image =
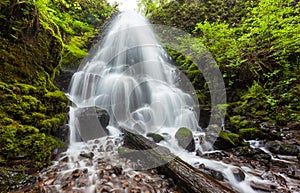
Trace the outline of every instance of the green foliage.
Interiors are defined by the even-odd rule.
[[[142,0],[140,7],[144,6],[143,12],[150,18],[153,23],[176,27],[191,33],[195,28],[197,23],[202,22],[206,20],[210,22],[214,22],[218,20],[223,21],[227,21],[230,26],[235,26],[241,24],[241,18],[247,14],[249,9],[256,6],[258,2],[257,1],[247,0],[246,1],[238,0],[233,1],[231,0],[212,0],[208,1],[188,0],[162,1],[154,1]]]
[[[1,12],[0,17],[1,26],[0,31],[0,62],[1,66],[0,73],[0,99],[1,103],[0,110],[0,154],[1,164],[9,165],[7,163],[17,158],[34,161],[31,167],[37,166],[49,161],[52,151],[56,147],[61,146],[61,142],[57,138],[60,132],[60,127],[66,117],[68,100],[66,96],[55,87],[52,81],[58,68],[63,64],[71,63],[71,65],[76,65],[81,58],[85,56],[88,48],[88,43],[100,30],[108,18],[114,11],[105,1],[89,0],[30,0],[26,1],[8,0],[0,1]]]
[[[299,30],[300,4],[291,0],[229,1],[230,0],[194,1],[179,0],[161,4],[154,10],[149,9],[147,14],[153,23],[177,27],[191,33],[198,37],[196,41],[182,41],[200,55],[189,59],[181,53],[172,50],[168,50],[170,54],[177,62],[180,70],[188,76],[196,90],[197,96],[201,104],[209,103],[209,91],[205,82],[201,77],[203,72],[198,71],[190,60],[198,62],[203,58],[202,49],[193,49],[205,45],[216,61],[223,75],[227,91],[227,99],[230,103],[227,115],[227,119],[233,128],[242,128],[256,126],[263,121],[275,122],[280,125],[284,125],[293,120],[300,121],[299,108],[300,41]]]

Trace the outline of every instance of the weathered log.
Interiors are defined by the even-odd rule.
[[[123,152],[122,150],[121,155],[129,157],[133,159],[141,161],[146,167],[151,168],[157,168],[159,172],[173,179],[176,184],[185,192],[190,193],[210,193],[214,192],[223,193],[232,193],[236,191],[222,184],[207,174],[192,166],[170,152],[167,148],[159,146],[155,143],[140,135],[130,131],[124,129],[124,144],[126,148],[123,147]]]

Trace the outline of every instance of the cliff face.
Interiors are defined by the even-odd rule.
[[[0,108],[1,126],[0,135],[1,163],[8,163],[4,160],[18,158],[34,160],[37,166],[50,159],[51,152],[58,144],[57,137],[59,125],[61,125],[65,118],[67,110],[67,98],[56,88],[52,82],[52,78],[58,65],[60,64],[63,47],[63,42],[56,37],[54,32],[51,27],[47,28],[40,23],[40,16],[37,6],[28,2],[9,1],[11,2],[1,4],[1,20],[2,26],[0,32],[1,36],[0,55],[1,72],[0,83],[0,92],[1,104]]]
[[[0,168],[0,190],[6,191],[19,182],[12,180],[8,183],[7,170],[27,171],[38,168],[51,160],[55,148],[63,148],[68,137],[68,129],[62,127],[67,115],[67,107],[68,99],[54,84],[54,79],[62,68],[62,64],[76,66],[85,55],[87,51],[89,41],[94,37],[106,20],[113,13],[113,9],[104,1],[59,1],[40,0],[30,1],[5,0],[0,2],[0,66],[0,99],[1,103],[0,108]],[[99,15],[97,11],[102,11],[103,15]],[[86,7],[89,3],[91,8]],[[84,13],[86,17],[80,16]]]

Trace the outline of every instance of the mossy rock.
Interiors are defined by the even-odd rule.
[[[287,155],[293,155],[297,156],[300,152],[296,145],[293,145],[278,141],[270,141],[266,143],[266,147],[273,153]]]
[[[195,150],[195,144],[193,134],[190,129],[186,128],[183,127],[183,128],[178,129],[177,133],[176,131],[175,137],[178,141],[179,146],[180,146],[185,149],[191,152]]]
[[[230,132],[221,131],[219,134],[219,136],[215,142],[213,146],[214,146],[214,148],[223,150],[236,147],[242,145],[242,139],[239,134],[234,133]]]
[[[240,136],[245,139],[247,140],[254,139],[261,139],[265,136],[263,132],[256,128],[243,128],[245,129],[240,129],[239,132]]]
[[[14,191],[31,186],[35,183],[36,183],[37,178],[32,175],[26,174],[24,171],[18,172],[6,170],[5,168],[0,168],[0,192],[5,192]]]
[[[154,133],[147,133],[147,135],[145,136],[152,138],[154,142],[158,143],[163,140],[164,140],[164,136],[163,138],[160,134]]]

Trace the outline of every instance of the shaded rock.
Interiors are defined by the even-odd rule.
[[[94,157],[94,153],[92,152],[87,153],[83,152],[84,153],[80,153],[80,156],[85,158],[92,159]]]
[[[163,138],[160,134],[152,133],[147,133],[147,135],[145,136],[152,138],[154,142],[158,143],[163,140],[164,140],[164,136]]]
[[[178,141],[179,146],[180,146],[191,152],[195,150],[195,144],[193,135],[191,131],[187,128],[181,128],[176,132],[175,137]]]
[[[68,91],[69,85],[73,75],[77,70],[77,68],[73,67],[75,68],[70,67],[68,68],[62,68],[60,72],[61,73],[57,73],[59,74],[55,76],[54,83],[61,91],[66,92]]]
[[[214,178],[220,181],[223,181],[224,180],[224,176],[223,176],[222,172],[215,170],[211,170],[210,175]]]
[[[76,113],[75,114],[78,124],[76,124],[76,128],[81,139],[85,141],[102,137],[107,136],[108,132],[106,128],[109,122],[109,115],[105,110],[95,107],[83,107],[85,108],[80,108],[76,109]]]
[[[74,170],[72,173],[72,177],[75,178],[79,178],[81,174],[81,171],[78,169]]]
[[[224,177],[222,173],[222,172],[216,170],[210,169],[212,168],[207,168],[204,164],[200,164],[199,167],[200,170],[205,173],[209,175],[215,179],[220,181],[224,181]]]
[[[266,147],[273,153],[287,155],[298,155],[299,151],[297,145],[291,145],[283,142],[277,141],[270,141],[266,143]]]
[[[300,123],[297,121],[291,121],[287,123],[287,127],[293,130],[299,130],[300,128]]]
[[[34,176],[27,174],[24,173],[24,171],[20,172],[8,171],[2,169],[1,171],[0,169],[0,192],[8,192],[2,190],[7,190],[14,191],[18,190],[31,186],[35,183],[37,182],[37,178]]]
[[[213,145],[215,149],[225,150],[231,148],[236,147],[242,144],[242,138],[237,134],[229,132],[221,131],[218,138],[217,139]]]
[[[117,176],[121,175],[123,170],[122,166],[113,166],[113,168],[112,168],[114,172],[114,174],[118,175]]]
[[[265,137],[270,140],[280,140],[281,138],[281,134],[275,123],[265,122],[264,122],[260,124],[260,130],[264,133],[266,133]]]
[[[268,192],[272,192],[275,188],[276,190],[276,186],[273,184],[264,184],[256,182],[251,181],[250,184],[250,185],[254,190]]]
[[[254,139],[264,139],[266,137],[264,133],[260,130],[256,128],[243,128],[245,129],[240,129],[239,132],[240,136],[245,139],[247,140]]]
[[[128,188],[128,190],[126,190],[130,193],[141,193],[141,189],[139,188]]]
[[[236,168],[231,168],[231,170],[233,174],[233,175],[238,182],[240,182],[244,180],[245,180],[245,175],[243,171],[239,168],[235,167]]]

